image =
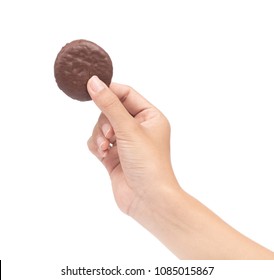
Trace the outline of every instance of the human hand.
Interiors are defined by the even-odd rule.
[[[181,189],[173,173],[170,160],[170,127],[168,121],[161,112],[130,87],[113,83],[109,88],[94,75],[89,81],[87,87],[92,99],[102,112],[90,138],[88,142],[88,146],[92,153],[100,159],[110,175],[114,196],[120,209],[131,216],[146,228],[180,258],[203,259],[274,259],[274,253],[247,238],[231,227],[206,207]]]
[[[102,112],[94,129],[92,135],[88,141],[88,146],[90,150],[103,164],[109,173],[112,184],[113,193],[118,206],[122,211],[130,215],[134,214],[141,202],[147,201],[149,204],[149,199],[154,196],[167,186],[173,186],[172,181],[176,186],[176,180],[171,166],[170,155],[170,129],[169,122],[163,114],[133,89],[128,86],[112,83],[109,88],[94,75],[89,81],[87,87],[89,93],[94,102]]]

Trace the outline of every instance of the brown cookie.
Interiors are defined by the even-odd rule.
[[[66,94],[72,98],[81,101],[86,101],[91,100],[90,96],[87,91],[87,81],[94,75],[98,76],[108,87],[110,85],[113,73],[112,61],[109,56],[101,47],[94,43],[86,40],[75,40],[65,45],[58,54],[54,66],[54,75],[59,88]]]

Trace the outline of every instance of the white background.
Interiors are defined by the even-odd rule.
[[[0,254],[6,279],[57,279],[60,267],[68,265],[72,266],[130,262],[172,262],[177,259],[157,240],[134,221],[120,212],[114,202],[107,173],[87,149],[86,143],[100,112],[92,102],[83,103],[70,99],[58,89],[53,76],[53,66],[56,55],[64,44],[75,39],[88,39],[102,46],[111,56],[114,67],[113,81],[131,85],[161,110],[168,118],[172,127],[172,161],[177,176],[183,188],[202,202],[239,231],[274,251],[273,195],[274,181],[274,84],[274,6],[273,1],[106,1],[102,0],[54,1],[1,1],[0,8],[0,134]]]

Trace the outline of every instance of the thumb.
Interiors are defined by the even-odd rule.
[[[104,114],[108,119],[112,126],[115,131],[119,130],[120,131],[124,129],[128,129],[131,127],[133,118],[126,109],[121,102],[117,96],[107,87],[105,83],[100,80],[97,76],[92,76],[89,80],[87,84],[87,89],[93,101]]]

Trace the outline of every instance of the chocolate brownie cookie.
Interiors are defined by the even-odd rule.
[[[108,87],[110,85],[113,73],[113,69],[112,62],[109,56],[101,47],[94,43],[86,40],[75,40],[65,45],[58,54],[54,66],[54,75],[59,88],[66,94],[72,98],[81,101],[86,101],[91,100],[90,96],[87,91],[87,82],[93,75],[97,75]]]

